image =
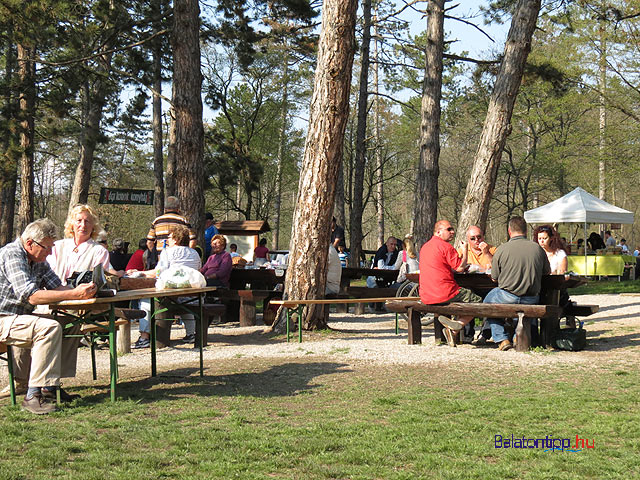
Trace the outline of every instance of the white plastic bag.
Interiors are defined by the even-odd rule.
[[[158,277],[156,283],[156,290],[169,289],[192,288],[201,288],[206,286],[206,279],[200,272],[190,267],[179,265],[165,269]]]

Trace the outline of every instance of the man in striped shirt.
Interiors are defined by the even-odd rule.
[[[158,217],[154,220],[147,236],[148,240],[156,240],[156,248],[159,254],[167,245],[167,241],[169,236],[169,228],[173,225],[181,225],[189,228],[189,247],[195,248],[196,244],[196,236],[194,231],[191,227],[186,218],[180,214],[180,200],[174,196],[168,196],[165,202],[164,214]]]

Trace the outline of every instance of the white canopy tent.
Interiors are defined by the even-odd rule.
[[[577,188],[560,198],[545,205],[525,212],[524,217],[528,223],[580,223],[584,225],[585,256],[585,275],[587,271],[587,258],[586,251],[587,223],[615,223],[630,224],[634,222],[634,213],[608,203],[590,194],[578,186]]]

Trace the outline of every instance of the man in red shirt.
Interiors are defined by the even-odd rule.
[[[435,224],[432,238],[422,246],[419,259],[420,271],[419,290],[421,301],[426,304],[435,304],[453,302],[482,302],[482,298],[467,289],[459,287],[454,278],[454,273],[466,271],[467,263],[467,253],[466,242],[462,241],[460,247],[462,254],[461,258],[456,250],[450,243],[455,235],[455,230],[447,220],[440,220]],[[452,330],[459,330],[466,324],[473,320],[473,317],[460,317],[456,320],[440,316],[439,320],[445,327],[444,332],[449,345],[455,346],[453,339]]]

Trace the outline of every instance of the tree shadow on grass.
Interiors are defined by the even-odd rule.
[[[309,392],[321,385],[312,381],[318,376],[349,372],[347,364],[331,362],[293,362],[279,365],[274,365],[262,371],[212,375],[199,376],[199,369],[195,367],[178,368],[161,372],[158,376],[118,382],[118,399],[128,399],[142,403],[149,403],[159,400],[173,400],[191,396],[209,396],[214,397],[237,396],[270,397],[282,397],[293,396]],[[81,401],[86,404],[109,400],[108,384],[103,391],[94,395],[83,396]]]
[[[587,333],[587,345],[585,350],[589,351],[608,351],[623,350],[632,347],[640,347],[640,333],[638,332],[630,333],[625,335],[601,336],[611,333],[611,330],[598,330],[594,331],[590,330]]]

